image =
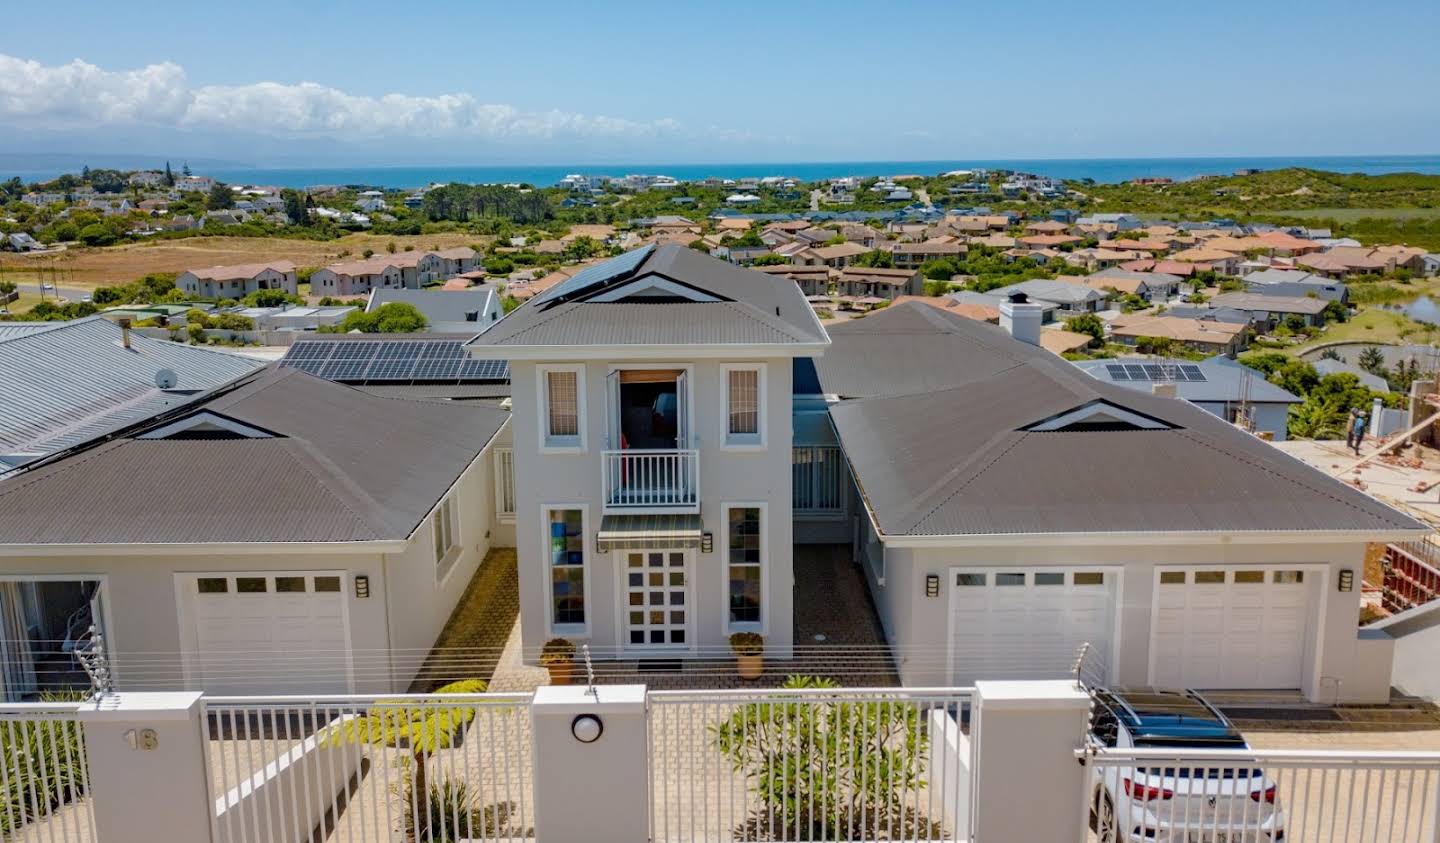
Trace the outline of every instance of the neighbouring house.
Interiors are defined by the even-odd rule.
[[[945,243],[930,241],[904,242],[894,244],[891,248],[892,260],[896,268],[907,269],[918,269],[924,262],[946,258],[960,258],[967,252],[967,247],[959,243]]]
[[[808,265],[821,265],[836,269],[849,266],[855,259],[869,251],[864,247],[854,242],[846,242],[834,245],[812,247],[797,253],[792,260],[797,264]]]
[[[16,252],[43,251],[45,247],[26,232],[12,232],[4,238],[3,245]]]
[[[111,668],[121,690],[193,688],[213,693],[390,693],[406,690],[488,548],[512,541],[511,530],[496,517],[496,454],[510,414],[498,406],[378,397],[289,368],[271,368],[119,432],[110,438],[54,454],[47,463],[0,481],[0,570],[7,582],[71,584],[65,596],[91,612],[104,633]]]
[[[1380,275],[1395,269],[1394,256],[1368,247],[1358,246],[1336,246],[1323,252],[1308,254],[1295,258],[1296,265],[1328,278],[1341,279],[1356,275]]]
[[[862,514],[852,548],[867,578],[901,678],[908,685],[969,685],[977,679],[1069,678],[1082,643],[1091,674],[1107,684],[1215,689],[1295,689],[1312,701],[1388,700],[1388,681],[1373,679],[1356,625],[1360,589],[1344,590],[1364,564],[1368,544],[1421,536],[1430,529],[1189,403],[1101,382],[1033,345],[1040,333],[1038,306],[1008,301],[1001,320],[1015,333],[916,304],[901,304],[829,329],[833,345],[815,362],[821,391],[837,398],[828,408],[855,482],[854,505]]]
[[[337,263],[320,268],[311,274],[311,295],[345,297],[367,294],[376,288],[398,288],[404,286],[403,271],[390,257],[375,256],[369,259]]]
[[[426,333],[479,333],[494,325],[504,315],[500,297],[494,287],[484,286],[460,290],[437,290],[377,289],[371,290],[364,310],[369,313],[388,303],[401,302],[413,306],[426,318]]]
[[[1121,315],[1110,321],[1111,338],[1116,342],[1133,346],[1145,338],[1162,339],[1181,346],[1206,353],[1231,357],[1248,346],[1248,324],[1195,319],[1165,315],[1137,314]]]
[[[411,289],[417,289],[433,282],[443,281],[447,277],[444,272],[447,261],[435,252],[417,251],[399,252],[385,256],[384,261],[400,270],[402,286]]]
[[[916,302],[972,319],[998,324],[1000,313],[998,306],[961,302],[950,296],[938,296],[934,297],[910,295],[903,295],[893,300],[892,305],[910,302]]]
[[[1113,289],[1120,293],[1136,295],[1150,302],[1164,302],[1179,294],[1183,281],[1177,276],[1156,272],[1141,272],[1122,269],[1115,267],[1098,272],[1080,279],[1079,282],[1094,289]]]
[[[1242,254],[1204,246],[1197,246],[1174,253],[1170,257],[1171,261],[1190,264],[1202,270],[1211,270],[1222,275],[1236,275],[1244,259]]]
[[[1348,288],[1346,284],[1304,271],[1268,268],[1244,276],[1247,292],[1268,296],[1281,296],[1295,298],[1312,296],[1328,302],[1334,301],[1349,306]]]
[[[754,268],[769,275],[786,277],[794,280],[805,297],[828,296],[830,292],[832,272],[827,266],[803,266],[790,264],[762,266]]]
[[[748,266],[754,263],[756,259],[763,255],[772,254],[770,247],[763,244],[759,245],[741,245],[721,242],[711,249],[710,254],[719,259],[726,260],[732,263],[744,266]]]
[[[1354,364],[1339,360],[1320,358],[1308,361],[1314,367],[1319,375],[1323,377],[1327,375],[1345,373],[1354,375],[1361,386],[1376,392],[1385,393],[1391,391],[1388,382],[1384,379]]]
[[[1300,316],[1307,326],[1317,326],[1324,322],[1323,312],[1330,302],[1317,296],[1303,296],[1299,297],[1261,294],[1252,292],[1230,292],[1214,296],[1208,303],[1213,307],[1232,308],[1250,313],[1252,322],[1261,330],[1268,330],[1291,315]]]
[[[1286,440],[1290,407],[1302,403],[1303,399],[1267,381],[1263,374],[1228,358],[1218,356],[1202,361],[1147,357],[1076,361],[1074,365],[1098,380],[1139,391],[1175,397],[1188,401],[1222,419],[1278,441]]]
[[[459,275],[475,271],[479,266],[479,255],[473,248],[462,246],[437,251],[433,253],[440,259],[439,272],[439,277],[446,279]]]
[[[839,295],[857,298],[873,298],[891,300],[903,295],[923,295],[924,280],[918,270],[897,268],[881,268],[850,266],[841,270],[835,280],[836,291]]]
[[[280,290],[291,295],[298,294],[297,268],[293,262],[286,260],[188,270],[176,277],[176,287],[189,295],[202,298],[226,298],[237,299],[257,290]]]
[[[1087,348],[1094,339],[1090,334],[1074,332],[1061,328],[1052,328],[1040,331],[1039,340],[1039,345],[1046,350],[1058,355],[1073,352],[1078,352]]]
[[[529,301],[467,345],[475,358],[509,360],[513,413],[516,547],[519,560],[522,652],[533,663],[547,639],[561,637],[590,644],[597,658],[704,659],[725,648],[733,632],[752,631],[764,635],[766,657],[789,658],[793,650],[792,548],[796,529],[792,490],[798,471],[792,463],[792,368],[794,358],[822,355],[830,341],[799,288],[679,246],[643,247],[594,266]]]
[[[1031,300],[1053,304],[1058,310],[1057,319],[1085,313],[1092,313],[1103,308],[1105,296],[1102,292],[1077,282],[1047,279],[1032,279],[990,291],[990,295],[1003,299],[1015,293],[1023,293]]]
[[[236,307],[229,312],[251,319],[258,330],[285,331],[315,331],[322,327],[332,328],[342,323],[346,317],[358,309],[353,306],[296,306],[285,305],[269,307]]]
[[[11,470],[182,405],[197,395],[230,383],[258,368],[257,361],[209,349],[150,338],[97,315],[76,320],[38,323],[0,323],[0,476]]]

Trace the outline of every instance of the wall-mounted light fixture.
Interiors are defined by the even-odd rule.
[[[1338,590],[1341,592],[1352,592],[1354,583],[1354,571],[1350,569],[1344,569],[1339,572],[1338,583]]]
[[[576,716],[572,722],[572,734],[578,741],[588,744],[597,741],[603,733],[603,724],[598,716],[590,714],[584,714]]]
[[[354,577],[355,594],[358,599],[365,599],[370,597],[370,587],[368,575],[358,575]]]
[[[701,540],[700,549],[702,553],[712,553],[714,546],[714,537],[712,532],[707,531],[702,533]]]
[[[925,593],[926,597],[938,597],[940,592],[940,578],[938,574],[927,574],[925,581]]]

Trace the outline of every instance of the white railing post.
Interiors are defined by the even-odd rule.
[[[1078,799],[1087,771],[1075,758],[1075,750],[1081,746],[1088,723],[1090,699],[1072,680],[1046,681],[977,681],[973,720],[973,777],[971,781],[972,843],[995,843],[1012,840],[1054,841],[1061,843],[1083,840],[1085,826]],[[1024,793],[1052,795],[1043,799],[1015,798]]]
[[[645,686],[609,686],[542,686],[536,690],[531,709],[536,840],[547,841],[587,840],[591,843],[632,843],[649,839],[648,764],[649,745]]]
[[[209,778],[205,759],[201,693],[180,692],[176,693],[113,693],[78,706],[78,720],[83,724],[89,768],[89,782],[95,825],[102,843],[152,843],[163,840],[204,842],[212,840],[212,804],[207,785]]]

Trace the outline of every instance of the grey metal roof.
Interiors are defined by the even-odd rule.
[[[53,322],[8,322],[0,321],[0,342],[17,337],[25,336],[45,330],[56,327],[57,323]]]
[[[164,419],[164,423],[204,410],[274,434],[262,439],[143,439],[123,437],[65,454],[0,481],[0,544],[291,542],[365,541],[408,537],[509,417],[508,410],[471,403],[379,398],[290,369],[272,368]]]
[[[831,416],[863,494],[884,535],[924,535],[1205,531],[1421,531],[1423,525],[1184,401],[1154,396],[1097,381],[1058,357],[1014,340],[998,327],[963,319],[932,320],[928,333],[914,316],[934,308],[909,302],[865,317],[866,332],[834,331],[832,348],[818,363],[823,384],[832,360],[865,360],[865,369],[878,383],[866,392],[884,397],[845,401],[831,407]],[[1161,429],[1028,431],[1034,424],[1098,402],[1159,421]],[[923,368],[960,370],[948,385],[906,371]],[[912,391],[905,395],[884,381],[902,378]],[[956,335],[950,346],[936,345],[936,334]]]
[[[489,322],[478,322],[467,318],[467,313],[478,313],[482,320],[491,309],[499,310],[494,287],[487,286],[461,290],[374,289],[365,309],[370,312],[387,303],[400,302],[412,305],[426,318],[430,332],[465,332],[476,333],[488,326]]]
[[[678,245],[663,245],[648,253],[633,272],[620,274],[620,286],[652,276],[691,287],[722,300],[712,302],[682,301],[649,301],[593,302],[586,299],[617,284],[602,281],[564,301],[532,299],[470,342],[470,347],[696,344],[778,344],[827,343],[827,336],[797,286],[787,279],[739,267]]]
[[[1320,358],[1310,362],[1321,376],[1340,373],[1348,373],[1356,376],[1361,386],[1380,392],[1389,392],[1390,388],[1387,381],[1355,365],[1343,361],[1324,358]]]
[[[430,384],[365,384],[354,387],[369,394],[386,397],[439,399],[446,400],[476,400],[509,398],[511,394],[511,384],[507,383],[452,383]]]
[[[1227,307],[1257,312],[1314,315],[1322,312],[1328,303],[1325,299],[1317,298],[1271,295],[1249,292],[1228,292],[1214,296],[1209,303],[1215,307]]]
[[[0,337],[0,452],[11,465],[58,451],[145,419],[161,411],[193,401],[197,396],[256,370],[261,362],[223,352],[132,334],[128,351],[122,344],[122,328],[98,316],[75,321],[49,323],[44,329]],[[157,388],[156,373],[165,368],[177,374],[175,389]]]
[[[1177,397],[1193,402],[1239,402],[1243,397],[1253,403],[1299,404],[1302,399],[1266,380],[1263,374],[1224,357],[1216,357],[1205,361],[1173,360],[1158,358],[1129,358],[1074,361],[1075,366],[1098,380],[1142,392],[1152,392],[1152,383],[1148,381],[1120,380],[1112,376],[1110,367],[1127,363],[1158,365],[1167,368],[1182,365],[1197,367],[1204,377],[1203,381],[1181,380],[1170,381],[1175,385]]]
[[[1032,279],[996,289],[991,291],[991,295],[1005,299],[1017,292],[1025,293],[1029,298],[1047,302],[1063,304],[1097,301],[1104,298],[1103,294],[1096,290],[1081,284],[1061,280],[1043,279]]]

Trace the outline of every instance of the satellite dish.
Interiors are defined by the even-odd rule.
[[[155,375],[154,380],[156,387],[163,390],[173,389],[178,382],[178,374],[173,370],[168,368],[164,368],[157,371]]]

